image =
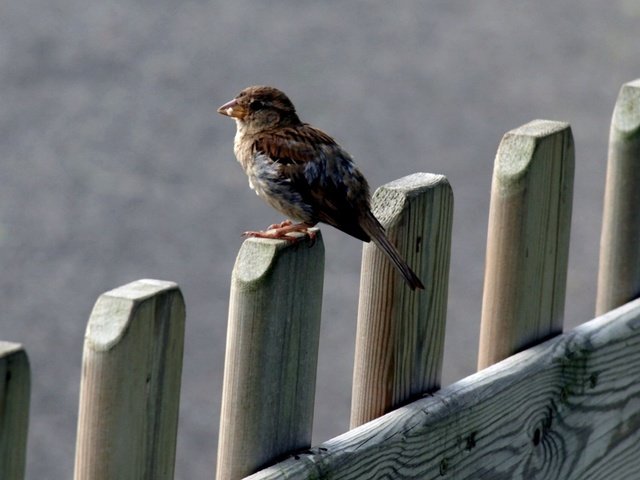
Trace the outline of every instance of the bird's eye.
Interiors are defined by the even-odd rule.
[[[249,106],[252,111],[256,111],[261,109],[264,108],[264,103],[258,100],[254,100],[250,102]]]

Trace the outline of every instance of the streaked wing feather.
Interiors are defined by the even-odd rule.
[[[368,202],[368,187],[365,179],[356,168],[348,154],[327,134],[308,125],[277,130],[269,135],[263,135],[255,141],[253,147],[255,152],[263,152],[275,162],[281,164],[282,175],[289,179],[291,188],[300,194],[304,202],[311,206],[318,221],[331,225],[363,241],[369,241],[370,237],[360,226],[358,217],[362,201]],[[369,209],[368,203],[364,207]]]

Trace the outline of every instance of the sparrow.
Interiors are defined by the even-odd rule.
[[[287,236],[291,232],[301,232],[311,236],[309,229],[321,221],[365,242],[373,241],[387,256],[412,290],[425,288],[423,284],[385,235],[385,230],[371,211],[369,185],[349,154],[330,136],[321,130],[301,121],[291,100],[280,90],[267,86],[252,86],[243,90],[232,100],[219,107],[218,112],[235,120],[237,126],[234,142],[235,156],[248,177],[250,187],[268,204],[291,220],[268,227],[267,231],[249,231],[244,234],[251,237],[274,238],[296,241],[295,237]]]

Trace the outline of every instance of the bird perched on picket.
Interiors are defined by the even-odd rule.
[[[291,232],[308,233],[308,229],[321,221],[365,242],[372,240],[387,256],[402,275],[411,289],[424,288],[423,284],[386,236],[383,227],[371,212],[369,185],[346,151],[340,147],[332,137],[311,125],[301,122],[292,103],[286,95],[276,88],[265,86],[252,86],[243,90],[232,100],[218,108],[218,112],[235,119],[237,127],[234,143],[234,153],[248,177],[250,186],[264,201],[296,223],[289,220],[270,226],[267,231],[248,231],[244,235],[265,238],[281,238],[295,241],[295,237],[287,236]]]

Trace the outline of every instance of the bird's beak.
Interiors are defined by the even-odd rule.
[[[243,118],[246,114],[246,110],[242,106],[238,104],[237,99],[234,99],[217,108],[217,112],[223,115],[235,118]]]

